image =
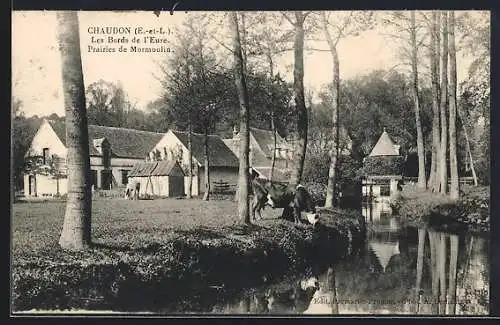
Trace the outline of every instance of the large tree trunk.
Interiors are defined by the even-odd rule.
[[[307,133],[308,125],[307,110],[305,105],[304,90],[304,29],[303,25],[304,21],[304,13],[300,11],[295,11],[295,22],[294,27],[295,31],[294,50],[294,78],[293,87],[295,106],[297,117],[297,133],[298,137],[296,142],[295,155],[295,165],[292,172],[290,183],[294,185],[298,185],[301,182],[307,144]]]
[[[440,75],[442,70],[442,68],[440,59],[441,57],[441,40],[440,29],[442,24],[441,20],[440,11],[435,11],[436,17],[436,36],[435,40],[436,56],[436,72],[438,79]],[[438,103],[439,104],[441,96],[441,90],[438,85],[437,97]]]
[[[339,90],[340,86],[339,61],[336,45],[333,40],[328,30],[326,15],[323,11],[321,18],[322,18],[322,26],[332,57],[332,134],[332,146],[330,150],[330,164],[328,178],[327,190],[325,203],[325,207],[331,208],[337,205],[337,197],[336,193],[337,183],[337,164],[339,153]]]
[[[440,136],[439,131],[440,127],[439,114],[439,89],[438,72],[439,60],[437,55],[436,40],[439,34],[439,31],[437,23],[437,12],[432,12],[431,32],[430,53],[430,63],[432,91],[432,108],[433,112],[432,129],[432,148],[431,167],[428,186],[433,192],[437,192],[439,189],[438,167],[439,163],[440,143]]]
[[[65,216],[59,244],[63,249],[76,250],[82,250],[91,245],[91,212],[92,200],[90,170],[89,140],[85,98],[85,91],[81,60],[78,15],[76,11],[57,12],[58,28],[58,39],[60,48],[62,64],[62,76],[66,122],[67,167],[68,179],[68,191]]]
[[[187,197],[188,199],[192,198],[192,191],[193,173],[193,169],[192,148],[192,128],[191,115],[190,118],[188,129],[188,182],[189,182],[187,190]]]
[[[205,188],[205,192],[203,198],[203,200],[207,201],[209,200],[210,192],[210,171],[209,166],[210,168],[209,158],[208,137],[208,126],[205,127],[204,138],[204,145],[205,157],[204,162]]]
[[[449,107],[449,140],[450,172],[451,180],[450,195],[452,199],[459,199],[459,184],[458,173],[457,150],[456,141],[457,143],[456,128],[456,101],[457,78],[456,63],[455,28],[455,20],[454,11],[448,12],[449,18],[449,44],[450,66],[450,76]]]
[[[418,165],[419,168],[418,173],[418,189],[426,190],[425,158],[424,143],[423,139],[423,135],[420,117],[419,95],[418,86],[417,49],[416,34],[415,11],[411,11],[411,32],[412,54],[413,95],[414,99],[415,116],[417,135],[417,143]]]
[[[240,39],[238,27],[238,20],[236,12],[229,13],[229,24],[232,36],[234,65],[233,68],[240,107],[239,150],[240,150],[238,188],[237,192],[238,198],[238,213],[240,220],[246,224],[250,224],[249,203],[249,129],[248,125],[249,119],[248,91],[246,85]]]
[[[448,181],[447,158],[448,138],[447,115],[448,97],[447,93],[448,89],[448,39],[447,16],[446,12],[441,12],[442,28],[442,50],[441,83],[441,88],[440,86],[441,94],[440,112],[441,118],[441,140],[439,166],[440,193],[445,194],[448,192]]]

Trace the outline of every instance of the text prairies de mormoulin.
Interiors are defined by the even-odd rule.
[[[170,28],[162,27],[157,27],[153,28],[142,26],[117,26],[113,27],[91,26],[87,28],[90,44],[87,45],[87,51],[90,53],[169,53],[173,50],[168,46],[169,42],[168,38],[171,34]]]

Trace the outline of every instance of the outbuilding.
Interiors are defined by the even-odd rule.
[[[179,163],[175,160],[152,162],[142,162],[135,165],[133,169],[129,173],[129,183],[139,183],[140,185],[139,196],[150,195],[166,197],[181,196],[184,194],[184,173]]]
[[[139,196],[143,196],[147,194],[150,195],[154,195],[154,190],[152,180],[152,174],[153,170],[157,167],[158,162],[140,162],[135,165],[128,175],[128,183],[139,183],[140,185]]]
[[[152,190],[155,195],[169,197],[184,196],[184,179],[185,175],[180,165],[176,160],[172,160],[168,161],[165,160],[157,162],[156,168],[152,171],[151,176]]]

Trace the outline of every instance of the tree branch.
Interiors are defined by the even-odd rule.
[[[291,20],[286,14],[287,13],[282,12],[281,13],[286,20],[294,27],[296,26],[296,23]]]

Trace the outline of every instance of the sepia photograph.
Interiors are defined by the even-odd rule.
[[[188,11],[171,9],[152,11],[90,11],[12,10],[10,305],[11,317],[54,315],[159,316],[191,315],[263,317],[331,315],[464,316],[490,315],[490,32],[490,12],[477,10],[323,11]]]

